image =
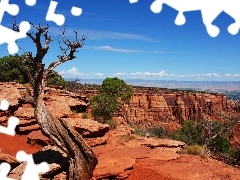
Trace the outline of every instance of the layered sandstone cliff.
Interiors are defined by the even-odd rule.
[[[229,109],[227,99],[225,95],[219,94],[209,94],[198,92],[175,91],[167,90],[161,90],[155,91],[145,88],[147,89],[134,89],[134,93],[131,99],[130,104],[125,106],[127,120],[137,125],[143,123],[145,124],[144,121],[147,121],[150,126],[155,124],[175,122],[180,123],[188,119],[197,120],[195,121],[208,117],[215,118],[217,113],[225,112]]]
[[[240,103],[236,101],[228,100],[226,96],[222,94],[214,93],[209,93],[198,91],[192,91],[176,90],[156,88],[138,87],[133,87],[134,92],[129,105],[125,105],[122,112],[120,111],[117,115],[125,115],[126,120],[134,125],[138,126],[149,127],[161,125],[166,125],[170,123],[176,123],[178,124],[184,121],[189,119],[197,121],[203,119],[218,119],[219,114],[223,114],[228,112],[239,113],[240,111]],[[77,92],[88,98],[98,92],[93,90],[81,90]]]

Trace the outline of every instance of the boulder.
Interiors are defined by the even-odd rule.
[[[49,111],[51,111],[54,116],[58,118],[65,117],[69,114],[72,114],[72,112],[70,108],[67,104],[59,102],[60,101],[47,101],[46,103],[45,101],[46,107],[47,107]]]
[[[174,140],[166,139],[160,139],[150,138],[146,138],[142,140],[141,145],[143,146],[150,147],[151,149],[159,147],[176,148],[183,148],[187,145],[183,142]]]
[[[109,157],[109,158],[105,156],[103,160],[102,158],[104,157],[99,157],[99,161],[104,161],[105,163],[98,164],[93,174],[94,176],[93,180],[96,179],[117,179],[117,177],[122,176],[123,173],[124,175],[126,170],[132,169],[135,162],[135,160],[134,158],[126,157],[113,157],[115,158]]]
[[[36,118],[34,116],[34,108],[32,107],[26,107],[22,108],[24,107],[19,107],[18,109],[14,114],[14,116],[18,117],[20,120],[23,119],[27,120]],[[20,123],[21,125],[21,122]]]
[[[64,120],[72,126],[73,126],[76,131],[84,137],[98,137],[102,136],[107,132],[110,130],[110,126],[107,124],[97,123],[99,122],[89,119],[79,119],[67,118],[63,118]]]
[[[32,125],[22,126],[18,126],[17,128],[19,132],[26,132],[35,131],[40,129],[40,126],[38,124],[34,124]]]
[[[174,160],[180,157],[176,152],[172,151],[165,150],[162,148],[151,149],[146,147],[132,147],[129,143],[128,147],[116,148],[103,152],[105,151],[98,152],[98,163],[94,171],[94,176],[93,180],[98,179],[126,179],[129,175],[129,170],[132,170],[134,165],[138,159],[154,159],[158,161],[167,161]]]
[[[42,146],[50,145],[53,144],[51,140],[42,134],[41,130],[36,130],[38,131],[33,131],[27,135],[28,142],[33,142],[38,144]]]
[[[89,146],[92,147],[103,145],[107,144],[107,137],[103,136],[105,137],[90,138],[86,138],[84,139]]]

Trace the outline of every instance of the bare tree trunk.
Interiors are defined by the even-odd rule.
[[[34,89],[34,99],[35,109],[34,114],[36,119],[42,130],[43,134],[47,136],[51,140],[68,155],[69,159],[69,173],[68,180],[87,180],[91,178],[93,174],[93,171],[97,164],[97,158],[92,150],[85,142],[81,135],[76,132],[73,127],[72,127],[62,120],[55,117],[48,111],[44,103],[43,99],[44,95],[45,81],[49,75],[51,75],[55,67],[67,61],[75,59],[75,54],[79,48],[81,48],[86,37],[84,34],[80,40],[76,31],[75,31],[75,37],[74,41],[71,41],[65,37],[65,27],[62,33],[62,41],[65,47],[61,46],[59,41],[60,49],[63,55],[57,55],[58,59],[56,62],[52,62],[46,70],[44,70],[44,65],[42,61],[47,53],[49,48],[49,43],[53,41],[48,34],[48,30],[49,26],[42,27],[40,24],[37,26],[32,23],[30,23],[35,30],[35,31],[27,33],[27,35],[33,42],[36,46],[36,54],[34,58],[31,52],[25,52],[23,56],[18,56],[19,60],[23,63],[25,70],[32,85]],[[14,19],[13,24],[13,30],[19,32],[19,27]],[[34,68],[34,74],[31,73],[30,68]]]
[[[64,120],[54,117],[47,109],[45,105],[43,100],[45,83],[44,80],[44,69],[42,64],[41,72],[40,70],[39,74],[38,79],[35,83],[34,91],[35,109],[34,113],[37,120],[42,129],[42,132],[56,144],[60,148],[68,154],[69,160],[69,171],[68,180],[86,180],[90,179],[93,175],[93,171],[97,164],[97,158],[92,150],[85,142],[81,135],[74,130],[74,128],[67,124]]]

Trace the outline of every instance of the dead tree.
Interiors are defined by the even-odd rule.
[[[31,25],[34,30],[33,32],[28,32],[27,35],[32,41],[36,47],[36,55],[34,55],[30,52],[24,52],[24,54],[18,57],[23,64],[27,73],[29,79],[34,91],[34,95],[33,99],[35,107],[34,115],[37,121],[40,126],[43,133],[68,155],[69,159],[69,168],[68,179],[71,180],[90,179],[93,175],[93,171],[97,164],[97,158],[93,151],[86,143],[80,134],[75,131],[74,128],[69,125],[63,120],[59,118],[54,117],[50,111],[46,107],[43,100],[44,94],[45,85],[47,77],[50,76],[54,68],[63,63],[67,61],[72,60],[77,57],[74,56],[78,49],[82,47],[86,36],[82,36],[80,40],[76,31],[75,34],[75,39],[71,41],[65,37],[65,28],[62,30],[61,41],[59,41],[60,51],[61,49],[62,54],[57,56],[58,57],[57,61],[51,63],[46,70],[43,63],[43,58],[47,53],[49,49],[49,44],[53,41],[48,34],[49,26],[35,25],[32,22]],[[13,21],[13,30],[19,31],[19,28],[15,21]],[[31,74],[30,68],[34,68],[34,74]],[[61,45],[62,43],[64,47]]]

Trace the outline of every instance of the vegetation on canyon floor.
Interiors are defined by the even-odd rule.
[[[143,130],[133,126],[134,125],[130,124],[131,127],[135,128],[135,133],[141,136],[145,136],[147,133],[151,136],[149,137],[167,138],[181,141],[186,143],[187,146],[182,150],[178,153],[186,154],[199,155],[202,157],[208,157],[210,156],[217,159],[225,162],[231,165],[240,166],[240,149],[235,149],[231,148],[230,144],[230,140],[233,128],[239,120],[239,117],[233,118],[228,118],[224,117],[224,121],[201,120],[197,122],[192,120],[188,120],[183,123],[181,128],[176,131],[170,132],[161,126],[148,128]]]

